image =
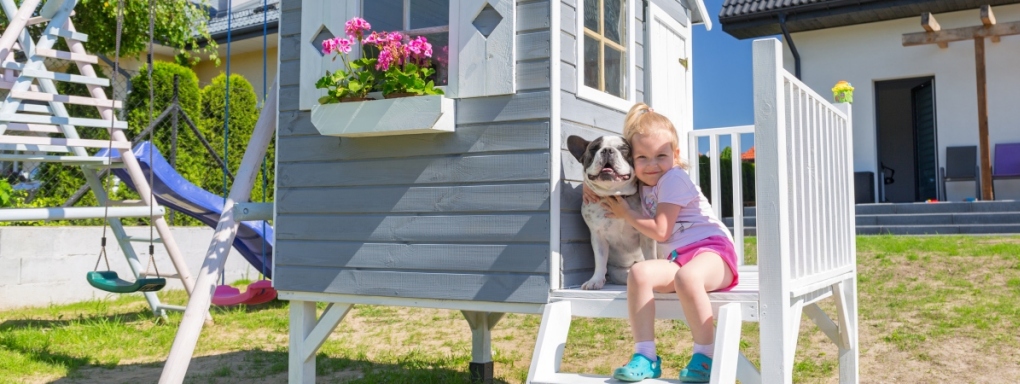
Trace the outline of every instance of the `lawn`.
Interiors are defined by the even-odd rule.
[[[861,383],[951,381],[965,383],[1020,382],[1020,237],[941,236],[935,237],[858,236]],[[0,383],[87,383],[156,382],[182,315],[171,314],[168,321],[153,317],[141,296],[131,295],[67,305],[0,311]],[[319,382],[384,383],[467,383],[471,344],[469,325],[458,311],[398,307],[358,306],[348,315],[319,352],[317,363]],[[277,301],[257,307],[214,308],[215,325],[204,329],[186,381],[192,383],[286,382],[288,325],[287,303]],[[574,318],[562,362],[565,371],[606,374],[629,358],[632,345],[626,320]],[[497,382],[522,383],[525,379],[541,317],[535,315],[508,314],[494,327],[492,344]],[[794,377],[796,383],[838,383],[836,347],[805,317],[801,327]],[[658,321],[659,350],[664,359],[665,376],[673,378],[690,354],[691,337],[682,322]],[[753,362],[758,362],[758,324],[744,324],[743,351]],[[182,304],[186,299],[182,291],[160,292],[162,301]],[[748,239],[749,259],[753,261],[754,239]],[[832,315],[831,299],[821,305]]]

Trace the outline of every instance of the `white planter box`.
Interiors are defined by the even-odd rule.
[[[413,134],[444,132],[453,132],[455,127],[454,114],[455,100],[439,95],[431,95],[353,102],[346,102],[313,106],[311,113],[311,122],[321,134],[327,136],[358,137]]]

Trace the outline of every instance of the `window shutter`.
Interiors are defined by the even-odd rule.
[[[451,4],[450,27],[451,31],[450,88],[453,97],[462,98],[513,94],[515,90],[515,13],[514,0],[452,0]]]
[[[301,109],[309,110],[318,103],[318,98],[325,95],[325,90],[315,88],[315,82],[324,75],[326,70],[333,71],[343,66],[341,60],[332,61],[332,55],[323,55],[321,51],[321,41],[325,38],[345,36],[345,24],[351,17],[359,15],[358,8],[360,1],[356,0],[303,0],[301,12],[301,51],[300,97],[299,104]],[[354,55],[356,51],[350,53]]]

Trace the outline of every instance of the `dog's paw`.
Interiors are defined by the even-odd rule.
[[[601,278],[594,277],[580,286],[584,290],[598,290],[602,289],[606,281],[605,277]]]

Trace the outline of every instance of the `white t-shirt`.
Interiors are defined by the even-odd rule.
[[[654,217],[658,203],[669,203],[681,207],[672,234],[667,241],[658,243],[658,250],[660,257],[664,258],[674,250],[691,243],[713,236],[725,236],[732,241],[732,237],[729,231],[721,221],[716,217],[709,202],[687,172],[681,168],[675,167],[665,173],[659,180],[656,186],[642,186],[641,192],[643,208],[650,217]]]

